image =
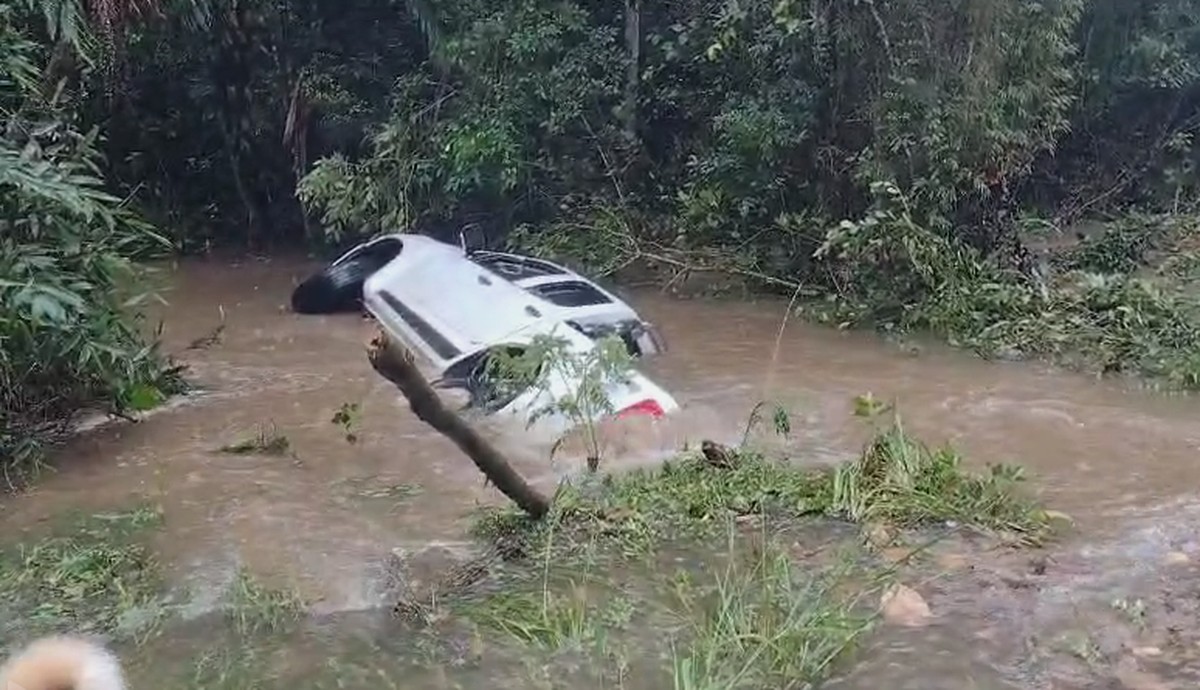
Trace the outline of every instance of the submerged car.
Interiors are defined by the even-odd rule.
[[[296,289],[292,308],[301,313],[324,313],[354,308],[360,303],[387,332],[429,362],[440,376],[435,386],[466,391],[472,407],[488,414],[510,415],[567,430],[579,421],[555,404],[577,394],[579,373],[562,362],[549,362],[535,381],[515,386],[497,380],[492,362],[497,353],[520,354],[541,336],[560,339],[567,354],[585,357],[596,349],[598,340],[611,334],[619,337],[633,358],[651,357],[667,350],[665,341],[653,325],[643,320],[627,303],[587,278],[550,261],[505,252],[471,251],[421,235],[399,234],[382,236],[350,250]],[[622,417],[637,415],[660,417],[680,409],[672,395],[634,369],[622,377],[603,382],[612,415]]]

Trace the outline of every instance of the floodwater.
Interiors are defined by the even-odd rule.
[[[852,398],[863,393],[898,403],[907,427],[930,442],[951,441],[977,463],[1012,462],[1024,465],[1046,504],[1075,518],[1077,529],[1034,577],[1020,572],[1023,563],[1003,554],[969,577],[925,583],[923,591],[936,615],[932,624],[919,630],[882,630],[831,688],[997,688],[1094,687],[1085,671],[1047,658],[1031,640],[1101,629],[1117,597],[1140,597],[1151,607],[1178,616],[1197,612],[1196,569],[1184,562],[1200,560],[1200,400],[1164,395],[1127,382],[1101,381],[1036,364],[988,362],[929,343],[888,344],[870,334],[840,332],[783,320],[785,303],[675,299],[649,291],[627,295],[644,316],[659,324],[673,349],[642,368],[677,397],[685,411],[653,435],[612,441],[604,460],[610,468],[653,463],[683,445],[706,439],[737,443],[756,402],[770,399],[792,410],[790,451],[807,462],[834,462],[852,457],[866,436],[862,421],[852,416]],[[81,435],[56,461],[59,470],[29,493],[6,501],[3,518],[10,533],[69,509],[101,510],[146,497],[162,506],[166,523],[157,547],[170,576],[194,594],[199,608],[216,599],[241,566],[301,589],[324,615],[378,608],[383,564],[392,548],[463,540],[473,510],[502,500],[457,449],[414,419],[392,386],[374,374],[364,355],[373,327],[357,315],[297,316],[285,308],[292,286],[315,267],[309,262],[282,260],[229,263],[197,260],[171,270],[161,316],[168,351],[177,352],[202,390],[135,423],[106,425]],[[490,428],[524,474],[546,489],[583,465],[569,450],[550,459],[550,440]],[[1138,639],[1099,640],[1124,663],[1196,686],[1194,658],[1124,660]],[[279,456],[226,454],[217,451],[262,429],[287,436],[292,452]],[[352,444],[331,420],[346,403],[358,404]],[[209,348],[187,349],[223,322],[222,339]]]

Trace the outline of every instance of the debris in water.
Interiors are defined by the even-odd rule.
[[[717,468],[726,469],[732,468],[734,464],[734,458],[729,449],[722,445],[709,440],[703,440],[701,446],[702,453],[709,465]]]
[[[279,433],[272,425],[262,426],[254,436],[235,443],[226,445],[219,448],[219,452],[227,454],[240,455],[258,454],[279,456],[286,455],[291,449],[291,443],[287,436]]]
[[[886,548],[894,544],[897,536],[895,529],[887,524],[881,523],[873,523],[864,527],[864,536],[869,546],[878,549]]]
[[[344,402],[331,419],[331,423],[342,428],[344,439],[351,444],[356,444],[359,439],[358,430],[361,424],[361,408],[359,403]]]
[[[1044,510],[1043,515],[1048,522],[1063,522],[1074,525],[1075,523],[1074,519],[1069,514],[1055,510]]]
[[[226,328],[226,315],[222,304],[218,306],[220,318],[218,325],[212,329],[209,333],[204,336],[194,339],[185,350],[191,351],[198,350],[206,350],[222,342],[224,333]]]

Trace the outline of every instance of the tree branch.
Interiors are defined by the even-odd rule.
[[[410,408],[417,417],[454,443],[500,491],[534,519],[540,519],[549,512],[550,501],[527,483],[525,479],[514,470],[505,456],[454,412],[447,408],[414,363],[411,352],[399,345],[393,343],[381,332],[371,341],[367,357],[375,371],[395,385],[409,402]]]

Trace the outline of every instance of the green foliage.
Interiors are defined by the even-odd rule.
[[[831,666],[845,655],[871,627],[873,622],[860,605],[862,593],[850,594],[846,572],[800,572],[791,555],[778,545],[771,545],[747,563],[732,558],[713,588],[702,588],[680,577],[674,586],[677,614],[686,623],[689,641],[686,647],[675,651],[672,661],[673,687],[679,690],[706,690],[772,687],[786,687],[790,684],[816,684],[829,675]]]
[[[620,135],[630,110],[618,79],[630,50],[616,38],[624,16],[583,2],[562,5],[528,0],[497,10],[461,1],[443,11],[454,17],[438,25],[439,54],[454,66],[451,86],[412,88],[419,76],[401,80],[389,119],[358,169],[334,158],[306,183],[305,201],[340,225],[375,223],[381,214],[365,205],[359,218],[346,218],[344,196],[396,205],[445,218],[448,206],[494,203],[521,218],[541,222],[591,206],[596,197],[668,213],[675,220],[659,239],[688,246],[727,244],[757,253],[779,246],[766,228],[778,217],[811,206],[828,215],[853,210],[863,181],[891,177],[915,194],[928,213],[953,216],[1027,170],[1067,127],[1073,95],[1073,31],[1081,14],[1078,3],[976,2],[930,7],[922,0],[831,9],[822,15],[807,3],[718,3],[715,15],[687,5],[644,8],[636,117],[641,140],[632,143]]]
[[[1176,232],[1175,223],[1169,218],[1134,213],[1122,218],[1115,222],[1107,224],[1099,234],[1085,239],[1059,260],[1059,266],[1068,270],[1078,270],[1106,274],[1130,274],[1142,268],[1147,261],[1150,252],[1161,247]]]
[[[617,135],[617,123],[606,124],[619,93],[622,62],[614,27],[595,24],[592,14],[581,5],[523,0],[503,7],[467,2],[453,8],[447,26],[442,27],[440,56],[462,76],[449,85],[434,64],[400,78],[392,90],[391,113],[371,134],[368,154],[356,162],[335,156],[317,164],[298,187],[303,201],[319,213],[332,239],[429,222],[445,221],[481,207],[494,217],[508,209],[524,212],[527,202],[516,200],[543,186],[541,205],[602,179],[607,171],[597,165],[595,151],[611,145]]]
[[[979,473],[968,466],[952,447],[931,450],[905,431],[897,415],[889,423],[874,428],[873,438],[856,459],[834,468],[814,468],[766,457],[746,449],[730,450],[729,462],[719,467],[704,457],[689,452],[659,467],[603,477],[602,484],[562,485],[554,501],[554,520],[533,523],[517,512],[487,513],[475,526],[476,535],[490,539],[525,533],[535,549],[567,544],[616,543],[627,553],[643,553],[663,540],[710,539],[722,529],[730,516],[758,516],[780,524],[795,523],[809,516],[834,517],[862,525],[883,523],[896,527],[920,527],[950,521],[978,530],[1017,537],[1026,543],[1037,543],[1051,535],[1051,518],[1022,490],[1023,471],[1017,466],[998,466]],[[855,400],[856,414],[872,420],[892,409],[865,395]]]
[[[963,345],[1004,353],[1082,354],[1105,369],[1173,371],[1163,358],[1192,359],[1192,351],[1166,352],[1188,338],[1129,330],[1100,335],[1096,330],[1143,304],[1152,310],[1126,321],[1172,321],[1179,306],[1170,294],[1151,297],[1130,277],[1098,283],[1082,272],[1131,275],[1157,246],[1154,224],[1133,218],[1054,264],[1059,276],[1034,266],[1014,218],[1052,212],[1069,222],[1083,213],[1130,203],[1177,212],[1196,200],[1196,118],[1184,116],[1200,105],[1200,40],[1195,39],[1196,0],[1059,2],[855,3],[822,9],[807,2],[717,3],[712,14],[687,4],[642,9],[638,78],[622,87],[615,77],[633,52],[615,37],[624,15],[579,1],[549,18],[544,3],[527,0],[499,11],[461,2],[440,8],[436,30],[442,67],[398,81],[391,113],[359,160],[334,157],[320,163],[300,184],[305,203],[322,213],[331,237],[462,219],[480,210],[516,243],[607,274],[637,262],[716,268],[829,298],[839,323],[932,329]],[[1133,175],[1148,166],[1162,174]]]
[[[1196,320],[1192,303],[1184,295],[1124,272],[1137,267],[1150,246],[1150,239],[1167,231],[1132,222],[1116,226],[1074,251],[1070,260],[1075,266],[1108,269],[1104,274],[1073,269],[1050,279],[1010,270],[968,246],[932,231],[915,220],[907,197],[893,185],[877,185],[878,206],[858,222],[845,221],[830,231],[817,256],[832,258],[837,266],[836,283],[846,288],[810,310],[817,318],[845,325],[871,323],[889,328],[929,330],[947,337],[952,343],[990,354],[1052,356],[1105,372],[1124,371],[1159,377],[1194,388],[1195,364],[1200,355],[1200,321]]]
[[[831,512],[843,515],[857,522],[879,522],[904,526],[951,521],[987,530],[1012,532],[1035,543],[1044,536],[1049,526],[1044,514],[1018,490],[1023,478],[1022,468],[997,464],[981,475],[964,472],[961,455],[949,447],[932,450],[906,434],[898,418],[876,437],[858,460],[838,468],[833,476]]]
[[[0,558],[0,591],[4,596],[5,618],[37,629],[21,631],[26,635],[66,627],[109,634],[152,606],[161,587],[157,564],[141,539],[144,532],[160,522],[160,514],[143,508],[121,513],[92,516],[69,525],[68,529],[27,544],[5,543]]]
[[[318,158],[336,153],[351,154],[360,146],[364,130],[381,119],[392,83],[418,63],[421,48],[414,21],[390,2],[371,0],[272,3],[223,0],[179,0],[164,7],[160,17],[128,26],[122,51],[120,74],[102,88],[86,77],[81,84],[89,114],[107,123],[106,148],[116,182],[136,196],[148,214],[170,229],[187,251],[203,250],[212,244],[231,241],[258,247],[305,240],[306,221],[296,201],[296,180]],[[120,98],[107,97],[115,89]]]
[[[67,432],[78,411],[90,407],[119,413],[152,407],[182,385],[174,373],[166,370],[154,344],[147,344],[130,314],[147,296],[137,291],[138,272],[130,260],[169,247],[163,238],[132,214],[121,200],[105,191],[101,176],[96,131],[80,132],[72,126],[69,113],[30,90],[30,75],[36,71],[32,46],[20,36],[6,11],[0,15],[0,43],[6,52],[0,90],[5,128],[0,138],[0,466],[6,473],[26,470],[40,459],[44,446]]]
[[[538,335],[529,345],[514,352],[498,350],[488,361],[486,374],[498,399],[508,400],[530,389],[545,402],[533,410],[529,418],[530,425],[547,416],[554,414],[566,417],[572,426],[583,430],[587,446],[589,469],[594,471],[600,459],[600,450],[597,425],[605,417],[616,412],[608,392],[613,385],[626,382],[632,370],[633,362],[624,342],[619,336],[609,335],[595,341],[595,347],[581,352],[574,350],[567,339],[550,335]],[[569,383],[569,390],[563,395],[553,396],[553,384],[560,381]]]

